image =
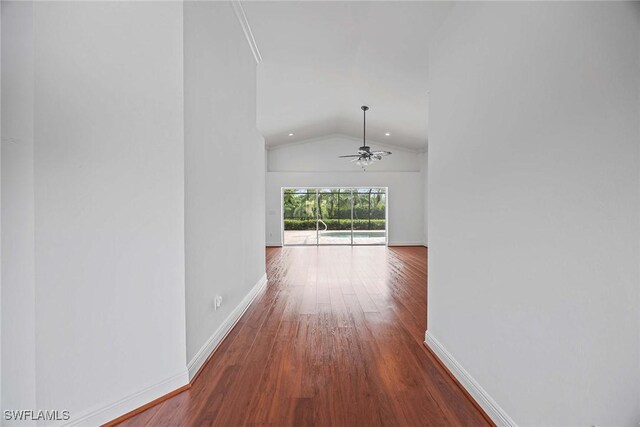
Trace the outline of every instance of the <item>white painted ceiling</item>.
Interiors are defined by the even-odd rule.
[[[265,137],[267,147],[334,134],[362,137],[362,104],[371,108],[367,114],[367,136],[374,140],[415,150],[424,150],[427,142],[427,50],[430,38],[445,19],[453,5],[449,2],[412,2],[378,1],[335,2],[295,1],[283,2],[259,1],[242,3],[263,60],[258,72],[258,128]]]

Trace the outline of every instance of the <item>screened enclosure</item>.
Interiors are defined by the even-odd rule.
[[[387,188],[282,188],[283,210],[283,245],[383,245],[387,243],[386,219],[387,215]]]

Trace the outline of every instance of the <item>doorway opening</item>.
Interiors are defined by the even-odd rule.
[[[336,187],[330,188],[308,187],[306,188],[282,188],[282,240],[284,245],[387,245],[387,206],[388,192],[386,187]]]

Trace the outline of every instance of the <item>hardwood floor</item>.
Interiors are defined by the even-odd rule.
[[[123,422],[120,426],[239,426],[243,425],[294,426],[476,426],[491,425],[423,345],[426,322],[426,249],[417,247],[390,248],[382,247],[287,247],[267,249],[267,271],[269,282],[265,291],[253,303],[201,372],[191,388]]]

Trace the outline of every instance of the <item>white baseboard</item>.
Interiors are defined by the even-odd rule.
[[[189,380],[191,381],[210,356],[235,325],[254,299],[267,284],[267,277],[265,273],[249,292],[212,335],[187,365],[189,376]]]
[[[268,247],[281,247],[283,246],[281,242],[267,242],[265,246]]]
[[[72,413],[69,421],[56,422],[46,425],[55,426],[93,427],[104,424],[145,405],[160,397],[188,384],[189,381],[187,369],[184,370],[138,392],[134,393],[108,405],[97,408],[92,408],[76,415]]]
[[[516,423],[495,401],[481,386],[431,333],[426,330],[425,337],[425,343],[437,356],[475,400],[483,409],[490,418],[500,427],[517,427]]]
[[[71,414],[71,420],[47,423],[48,426],[58,426],[91,427],[104,424],[145,405],[154,400],[187,385],[200,368],[236,323],[254,299],[266,285],[267,281],[265,273],[247,295],[209,339],[184,370],[138,392],[134,393],[108,405],[89,409],[78,414]]]
[[[388,242],[388,246],[392,247],[395,246],[426,246],[424,242],[422,241],[401,242],[399,242],[395,241],[393,242]]]

